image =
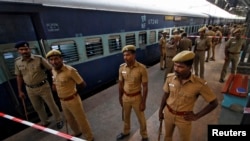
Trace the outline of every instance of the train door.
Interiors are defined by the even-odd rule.
[[[25,14],[4,13],[0,13],[0,53],[0,61],[1,65],[0,74],[0,92],[1,90],[0,97],[0,111],[4,113],[19,117],[25,119],[25,114],[23,106],[22,101],[18,96],[18,92],[17,87],[16,78],[14,74],[14,63],[15,59],[19,56],[14,46],[16,42],[21,40],[25,40],[29,42],[32,53],[37,54],[41,54],[41,50],[39,45],[39,41],[36,39],[39,39],[39,33],[36,32],[32,16],[35,15]],[[10,129],[14,126],[7,126],[13,123],[7,123],[2,121],[1,118],[0,123],[1,127],[11,127],[9,129],[3,128],[0,132],[7,136],[16,129]],[[27,111],[26,113],[29,115],[36,114],[28,98],[25,99],[25,104]],[[32,116],[33,118],[29,118],[29,120],[34,122],[39,120],[37,116]]]

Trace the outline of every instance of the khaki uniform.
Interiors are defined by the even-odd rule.
[[[167,43],[166,49],[167,47],[166,59],[166,63],[167,63],[165,75],[164,80],[165,80],[168,74],[168,73],[172,73],[173,71],[174,61],[173,63],[172,59],[177,53],[177,48],[175,44],[173,44]]]
[[[220,78],[224,80],[224,79],[226,75],[228,66],[229,66],[230,62],[232,63],[231,73],[235,74],[237,70],[237,68],[239,61],[240,57],[240,53],[242,49],[242,46],[245,46],[246,42],[245,43],[245,39],[240,39],[238,40],[234,38],[232,38],[227,42],[226,46],[230,46],[229,47],[227,51],[229,54],[228,58],[229,59],[225,60],[222,71],[221,72],[221,76]]]
[[[180,52],[184,50],[191,50],[192,46],[192,42],[189,38],[185,37],[184,37],[179,41],[178,52]]]
[[[66,118],[71,128],[75,134],[83,133],[88,141],[92,141],[93,140],[93,136],[89,123],[85,114],[85,113],[81,99],[78,93],[77,94],[76,84],[79,84],[83,82],[82,78],[77,71],[77,70],[68,65],[64,65],[60,71],[52,70],[53,76],[53,83],[55,84],[58,95],[61,101],[63,111]]]
[[[130,120],[131,110],[132,108],[135,112],[137,117],[140,125],[140,133],[143,139],[148,137],[147,133],[147,129],[145,116],[144,111],[140,111],[140,105],[142,101],[142,95],[138,94],[134,96],[128,96],[137,93],[141,93],[142,83],[144,83],[148,82],[148,75],[146,67],[142,64],[136,61],[133,67],[132,68],[128,67],[125,63],[120,66],[119,71],[119,81],[123,81],[124,83],[124,93],[122,97],[123,106],[124,118],[124,125],[123,134],[129,134],[131,128],[130,127]]]
[[[167,38],[161,37],[159,41],[159,45],[161,54],[160,59],[160,68],[162,69],[166,68],[166,48]]]
[[[199,73],[200,78],[204,78],[204,67],[205,57],[205,53],[206,49],[210,46],[210,43],[208,39],[204,37],[203,39],[199,38],[196,38],[195,43],[195,52],[194,65],[195,75],[199,76],[198,75]],[[200,70],[199,68],[200,66]]]
[[[180,134],[180,137],[181,141],[190,141],[191,138],[190,138],[192,126],[192,122],[191,121],[187,121],[180,115],[172,114],[167,107],[168,106],[175,111],[182,112],[186,111],[187,112],[193,111],[193,110],[195,103],[199,96],[202,96],[206,102],[210,102],[216,99],[216,96],[207,85],[207,84],[208,83],[194,75],[191,75],[189,79],[183,84],[181,84],[179,80],[175,74],[172,74],[168,75],[167,79],[163,87],[164,92],[169,93],[169,96],[166,101],[167,106],[164,109],[164,113],[165,133],[165,137],[164,141],[172,141],[172,137],[174,130],[175,126],[177,126]]]
[[[210,57],[211,53],[211,50],[213,50],[213,54],[212,52],[213,56],[211,58],[215,59],[214,58],[214,48],[213,39],[215,35],[215,32],[211,30],[209,30],[205,33],[205,37],[206,35],[209,42],[210,42],[210,46],[208,50],[207,51],[207,56],[206,61],[208,61]]]
[[[211,59],[215,60],[215,47],[220,44],[222,39],[222,35],[221,31],[217,30],[215,33],[215,37],[216,36],[213,40],[212,53],[212,55]]]
[[[51,67],[45,59],[38,55],[35,55],[31,54],[31,60],[28,61],[24,61],[22,57],[18,57],[15,61],[15,74],[19,76],[22,75],[23,80],[26,85],[27,94],[30,100],[42,123],[45,125],[48,123],[48,118],[47,114],[45,110],[44,102],[46,103],[54,117],[57,122],[62,121],[62,117],[61,117],[59,109],[55,103],[51,90],[50,86],[47,80],[47,76],[45,72],[47,70],[51,70]]]

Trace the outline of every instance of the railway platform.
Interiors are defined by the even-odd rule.
[[[116,84],[84,100],[83,101],[84,108],[92,129],[94,135],[95,141],[115,141],[117,135],[121,132],[123,127],[122,116],[122,110],[119,103],[118,98],[118,84]],[[205,79],[207,80],[208,84],[216,94],[219,100],[219,104],[217,108],[207,115],[198,120],[193,122],[192,139],[194,141],[207,141],[207,126],[210,124],[225,124],[229,125],[234,124],[240,124],[243,115],[242,111],[242,107],[237,107],[237,106],[232,109],[224,108],[221,104],[223,100],[223,94],[221,93],[221,89],[224,83],[219,83],[220,72],[222,68],[224,61],[224,43],[220,46],[216,46],[216,61],[212,61],[206,62],[205,67]],[[157,141],[159,128],[158,111],[163,93],[162,89],[164,80],[163,79],[165,71],[160,70],[160,64],[156,64],[153,66],[148,67],[149,79],[149,85],[147,103],[145,113],[147,121],[147,126],[149,138],[150,141]],[[45,141],[65,141],[66,139],[58,136],[29,127],[28,128],[10,137],[5,139],[4,141]],[[141,137],[139,133],[139,125],[136,118],[134,112],[132,112],[131,119],[131,129],[130,136],[122,140],[125,141],[140,141]],[[207,103],[201,98],[199,98],[195,106],[194,111],[198,111],[201,108]],[[56,129],[56,125],[51,118],[52,124],[47,128]],[[174,140],[179,141],[179,137],[178,132],[174,132]],[[66,125],[58,132],[66,133]],[[161,137],[162,141],[164,137],[164,127],[163,125]],[[72,133],[69,127],[68,133]]]

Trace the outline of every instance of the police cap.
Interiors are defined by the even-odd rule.
[[[19,49],[17,48],[21,47],[29,47],[29,43],[26,41],[20,41],[15,44],[15,48]]]
[[[205,27],[201,27],[198,31],[198,32],[202,32],[206,31],[206,28]]]
[[[163,31],[162,34],[169,34],[169,32],[167,31]]]
[[[238,33],[236,32],[241,32],[241,29],[240,28],[236,28],[233,32],[233,34]]]
[[[129,51],[135,51],[136,49],[137,48],[133,45],[127,45],[123,47],[122,52]]]
[[[47,59],[49,59],[49,57],[54,56],[61,56],[61,52],[58,50],[52,49],[54,50],[49,51],[46,56]]]
[[[172,61],[177,62],[183,62],[188,61],[193,59],[195,55],[192,51],[185,50],[181,52],[174,56],[174,59],[173,57]]]

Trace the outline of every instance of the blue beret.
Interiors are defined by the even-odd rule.
[[[15,44],[15,48],[19,49],[17,48],[21,47],[29,47],[29,43],[26,41],[20,41]]]

